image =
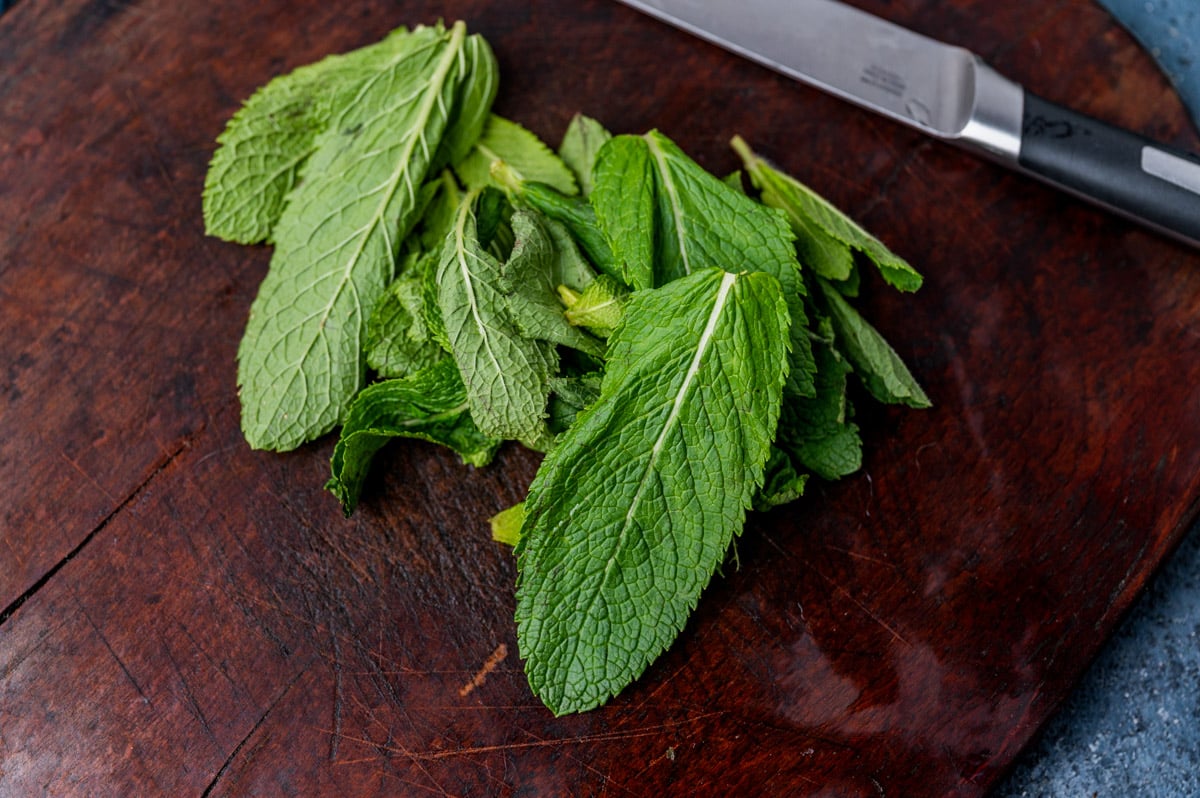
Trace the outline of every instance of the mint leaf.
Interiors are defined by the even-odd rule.
[[[823,280],[818,280],[822,295],[827,305],[839,350],[843,352],[870,393],[881,402],[905,405],[916,408],[928,408],[932,403],[899,356],[875,328],[868,323],[842,296],[836,289]]]
[[[709,265],[736,271],[750,268],[770,273],[779,280],[786,296],[802,295],[793,245],[794,237],[784,218],[776,211],[766,208],[734,190],[694,162],[668,138],[655,130],[642,137],[654,164],[661,246],[659,252],[660,281],[676,278]]]
[[[422,185],[458,92],[468,37],[461,22],[452,29],[422,28],[403,38],[385,65],[361,85],[327,130],[319,135],[301,181],[294,189],[274,231],[276,246],[269,272],[252,307],[239,354],[243,432],[253,447],[287,450],[315,438],[336,426],[364,380],[363,327],[391,277],[400,241],[416,222]]]
[[[848,280],[853,264],[853,250],[860,251],[878,267],[885,280],[900,290],[916,291],[922,283],[922,277],[911,265],[893,253],[881,242],[827,201],[797,180],[775,169],[754,153],[741,137],[734,137],[732,146],[742,159],[754,185],[758,188],[765,204],[783,210],[795,230],[803,257],[801,262],[829,280]]]
[[[401,437],[422,439],[453,448],[468,465],[483,466],[490,462],[500,442],[480,433],[469,415],[465,391],[454,362],[447,356],[437,363],[406,378],[380,382],[363,389],[352,403],[331,461],[332,476],[325,487],[337,496],[347,517],[355,510],[373,455],[390,440]]]
[[[627,289],[616,280],[606,275],[601,275],[580,293],[560,288],[560,294],[568,306],[564,315],[569,324],[581,326],[603,337],[611,335],[619,325],[624,315],[624,307],[630,295]]]
[[[544,460],[526,499],[526,519],[517,549],[519,575],[516,613],[520,645],[531,687],[556,714],[584,710],[602,703],[639,675],[674,639],[742,524],[770,453],[786,369],[789,313],[776,279],[763,273],[734,274],[706,268],[659,289],[634,293],[623,323],[612,340],[600,398],[581,415]]]
[[[613,135],[596,120],[581,114],[576,114],[569,124],[559,148],[559,156],[575,175],[582,194],[586,197],[591,193],[593,186],[592,176],[593,166],[600,149]]]
[[[577,376],[552,378],[550,401],[548,407],[548,426],[551,432],[557,435],[569,428],[575,421],[579,414],[599,398],[602,375],[598,371]]]
[[[765,511],[794,501],[802,496],[809,476],[797,470],[792,458],[787,452],[780,448],[773,446],[766,466],[762,485],[756,493],[752,505],[755,511]]]
[[[523,336],[508,316],[502,284],[502,264],[479,243],[474,202],[478,194],[472,191],[462,201],[453,228],[444,245],[437,271],[438,301],[447,339],[465,385],[472,416],[482,432],[493,437],[530,441],[542,436],[550,377],[555,372],[556,356],[552,345]]]
[[[578,245],[566,227],[561,223],[543,215],[539,215],[541,226],[550,239],[554,255],[552,275],[556,286],[563,285],[576,290],[586,289],[597,277],[596,272],[582,254]]]
[[[458,163],[465,158],[486,130],[491,116],[490,111],[499,87],[499,67],[491,47],[482,36],[474,35],[467,38],[463,45],[459,70],[461,82],[444,136],[439,145],[433,169],[441,169]]]
[[[463,160],[456,164],[455,170],[468,188],[480,188],[491,184],[490,171],[493,162],[502,161],[510,167],[519,179],[544,183],[568,195],[578,193],[575,176],[562,160],[534,134],[517,123],[492,114],[481,136]]]
[[[382,377],[391,378],[403,377],[427,367],[443,358],[446,352],[435,340],[426,319],[424,287],[428,271],[436,266],[436,256],[426,256],[392,282],[370,316],[365,331],[364,350],[367,364]]]
[[[207,234],[227,240],[247,244],[268,240],[303,166],[315,147],[316,139],[349,98],[347,87],[357,87],[382,67],[410,34],[401,28],[378,43],[341,55],[333,55],[274,79],[256,91],[234,115],[217,140],[218,145],[207,172],[203,194],[203,212]]]
[[[851,410],[846,396],[847,376],[851,370],[850,365],[827,343],[816,343],[813,348],[817,365],[816,394],[810,398],[795,398],[786,403],[781,413],[776,444],[789,452],[796,464],[825,479],[833,480],[854,473],[861,467],[862,445],[858,427],[847,419]]]
[[[790,348],[789,394],[811,395],[813,366],[803,301],[804,290],[793,244],[794,237],[785,217],[779,211],[763,206],[704,170],[663,134],[653,130],[643,136],[618,136],[604,146],[598,158],[594,176],[596,185],[591,196],[598,225],[607,236],[616,259],[624,263],[631,279],[641,279],[649,241],[655,244],[650,257],[657,286],[704,268],[715,267],[734,272],[753,270],[769,273],[779,281],[792,316]]]
[[[605,233],[615,259],[621,264],[621,279],[636,291],[655,286],[656,198],[654,173],[649,150],[644,139],[624,134],[613,139],[601,148],[596,159],[593,173],[594,183],[589,199],[595,211],[598,226]]]
[[[515,546],[519,540],[520,529],[524,521],[524,503],[519,503],[496,514],[489,519],[493,540],[511,546]]]
[[[503,193],[486,185],[477,190],[474,206],[477,236],[480,246],[498,259],[504,262],[510,255],[516,240],[511,229],[511,219],[513,208]]]
[[[623,271],[612,252],[605,235],[598,226],[595,212],[588,200],[578,196],[569,196],[544,183],[524,180],[505,162],[499,161],[492,164],[491,171],[493,182],[505,192],[515,205],[533,209],[564,226],[593,265],[602,272],[623,280]]]
[[[561,258],[556,250],[556,242],[552,239],[540,217],[529,211],[519,210],[512,216],[512,228],[516,240],[510,258],[501,269],[499,284],[504,294],[509,316],[517,329],[524,337],[563,345],[599,357],[604,353],[604,343],[570,323],[566,317],[557,290],[569,278],[559,266],[565,264],[574,271],[576,265],[569,255]],[[578,274],[571,274],[569,279],[577,279]]]
[[[421,219],[414,231],[417,245],[423,252],[440,251],[442,245],[452,229],[463,194],[450,170],[443,170],[431,184],[435,188],[435,192],[426,206]]]

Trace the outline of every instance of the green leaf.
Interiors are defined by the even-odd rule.
[[[809,476],[797,470],[791,456],[781,448],[772,445],[770,456],[766,465],[763,483],[755,495],[752,506],[755,511],[765,511],[794,501],[802,496]]]
[[[604,355],[604,343],[575,326],[566,317],[557,290],[567,278],[558,267],[561,261],[574,268],[573,261],[557,256],[555,244],[540,217],[529,211],[519,210],[512,216],[512,227],[516,241],[510,258],[501,270],[499,285],[504,295],[510,318],[517,330],[525,337],[567,346],[597,356]]]
[[[554,255],[552,270],[553,279],[556,285],[564,285],[576,290],[585,290],[597,277],[596,272],[580,252],[580,248],[565,225],[541,214],[539,218],[543,229],[550,239]]]
[[[469,155],[478,140],[486,133],[491,117],[490,111],[499,87],[499,67],[491,47],[482,36],[476,35],[467,38],[462,49],[460,72],[463,78],[445,135],[440,143],[438,154],[434,161],[434,168],[439,169],[456,164]]]
[[[624,307],[630,295],[627,289],[617,281],[607,275],[601,275],[581,293],[565,291],[560,286],[560,293],[569,306],[564,315],[569,324],[581,326],[603,337],[611,335],[619,325],[624,315]]]
[[[384,296],[377,304],[366,326],[364,347],[367,364],[382,377],[391,378],[403,377],[426,368],[444,357],[445,351],[433,337],[426,320],[424,286],[428,271],[436,266],[436,256],[429,255],[423,258],[392,282]]]
[[[449,170],[443,170],[433,184],[436,190],[425,209],[416,231],[417,243],[424,252],[439,250],[452,229],[463,196],[453,175]]]
[[[789,452],[796,463],[825,479],[833,480],[858,471],[862,461],[862,444],[857,425],[848,420],[850,409],[846,395],[847,377],[851,370],[850,366],[829,344],[819,343],[813,347],[817,365],[816,394],[813,398],[795,398],[786,403],[782,411],[777,434],[777,445]]]
[[[480,467],[491,461],[500,442],[482,434],[474,424],[468,411],[465,391],[454,362],[446,357],[437,363],[404,379],[386,380],[365,388],[352,403],[331,461],[332,476],[325,487],[338,497],[347,516],[355,510],[372,458],[391,439],[402,437],[422,439],[446,446],[458,452],[465,463]]]
[[[893,253],[881,242],[823,198],[795,179],[775,169],[754,153],[741,137],[734,137],[732,145],[742,159],[754,185],[760,190],[762,202],[785,212],[796,233],[803,264],[829,280],[848,280],[853,263],[853,250],[860,251],[878,267],[885,280],[900,290],[916,291],[922,283],[922,277],[911,265]]]
[[[593,189],[589,196],[599,226],[606,236],[614,256],[621,265],[621,280],[636,290],[653,287],[655,283],[656,199],[654,174],[649,149],[640,137],[624,135],[613,139],[602,147],[595,162]]]
[[[251,446],[287,451],[336,427],[364,380],[363,327],[390,280],[399,243],[416,222],[422,185],[458,92],[467,37],[461,22],[452,29],[423,28],[404,38],[385,66],[362,84],[329,128],[317,138],[315,149],[274,230],[276,247],[268,274],[253,305],[238,357],[243,431]]]
[[[499,161],[492,164],[491,175],[494,183],[507,193],[514,204],[535,210],[565,227],[592,264],[599,270],[618,279],[623,279],[623,270],[613,254],[605,235],[598,226],[595,212],[588,200],[578,196],[569,196],[544,183],[522,180],[506,162]]]
[[[839,349],[847,358],[869,392],[881,402],[905,405],[916,408],[928,408],[932,403],[899,356],[876,329],[867,322],[842,296],[837,290],[826,282],[818,280],[822,295],[827,305]]]
[[[477,237],[480,246],[499,260],[504,261],[510,256],[515,239],[511,229],[511,217],[514,209],[503,193],[489,186],[479,188],[474,203]]]
[[[203,195],[203,212],[207,233],[225,240],[248,244],[268,240],[303,166],[313,151],[318,134],[325,129],[349,98],[350,90],[362,84],[391,58],[410,33],[400,28],[378,43],[341,55],[333,55],[274,79],[256,91],[235,114],[217,140],[219,145],[208,168]]]
[[[665,136],[654,130],[641,137],[619,136],[604,146],[597,160],[592,201],[599,227],[608,237],[615,256],[626,264],[632,279],[645,268],[643,260],[649,257],[654,269],[654,284],[661,285],[702,268],[715,267],[733,272],[762,271],[777,277],[792,315],[789,394],[811,395],[813,365],[803,301],[804,290],[793,244],[794,236],[783,214],[753,200],[704,170]],[[647,255],[647,242],[654,242],[653,254]]]
[[[776,279],[766,274],[733,274],[707,268],[659,289],[635,293],[623,323],[612,340],[600,398],[581,415],[544,460],[526,499],[526,519],[517,549],[519,576],[516,614],[521,652],[532,689],[557,714],[597,707],[639,675],[675,638],[742,524],[770,453],[785,375],[788,311]]]
[[[602,373],[592,372],[583,375],[552,378],[548,425],[553,434],[560,434],[574,424],[578,414],[595,402],[599,398]]]
[[[524,337],[510,319],[502,286],[502,264],[479,243],[474,205],[476,193],[472,191],[461,204],[454,227],[443,248],[437,272],[438,304],[450,347],[463,378],[473,419],[484,433],[502,439],[533,440],[543,435],[550,376],[555,372],[556,358],[553,345]]]
[[[493,540],[514,547],[519,541],[520,529],[524,520],[524,503],[519,503],[496,514],[489,519]]]
[[[576,114],[569,124],[559,148],[559,154],[562,160],[574,173],[582,193],[585,197],[590,194],[593,186],[592,177],[593,166],[600,149],[613,135],[596,120],[581,114]]]
[[[576,194],[578,190],[574,174],[536,135],[516,123],[493,114],[489,118],[482,135],[463,160],[456,164],[455,170],[468,188],[480,188],[492,184],[490,173],[492,163],[502,161],[512,169],[519,179],[544,183],[567,195]]]

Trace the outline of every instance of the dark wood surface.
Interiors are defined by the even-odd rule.
[[[984,794],[1052,711],[1197,511],[1200,475],[1200,256],[1017,176],[769,73],[610,2],[213,2],[25,0],[0,20],[0,787],[2,795],[776,795],[899,796]],[[514,569],[510,551],[490,541],[485,518],[522,497],[538,458],[514,446],[481,472],[426,444],[388,448],[352,521],[323,490],[331,440],[285,455],[250,452],[238,430],[234,351],[270,252],[204,238],[198,198],[214,139],[240,101],[270,76],[439,15],[465,19],[492,42],[504,71],[498,109],[554,142],[579,109],[626,133],[658,126],[718,174],[736,167],[726,142],[734,132],[842,206],[927,274],[927,286],[912,300],[868,284],[866,310],[913,366],[937,405],[931,412],[861,408],[869,449],[863,473],[755,518],[678,642],[637,684],[600,711],[555,720],[531,695],[522,675],[512,623]],[[1181,107],[1147,57],[1091,1],[871,0],[864,7],[974,50],[1038,93],[1190,150],[1198,147]]]

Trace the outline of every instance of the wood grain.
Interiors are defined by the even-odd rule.
[[[0,793],[16,795],[983,795],[1051,713],[1197,511],[1200,476],[1200,256],[1015,175],[797,85],[609,2],[212,2],[25,0],[0,20],[0,580]],[[418,442],[388,448],[353,520],[324,491],[331,440],[285,455],[250,452],[239,435],[233,354],[270,253],[204,238],[198,199],[213,141],[242,98],[275,74],[437,16],[465,19],[494,44],[504,75],[498,110],[554,142],[578,109],[623,132],[659,127],[717,174],[736,168],[726,143],[735,132],[865,223],[928,276],[915,299],[867,285],[866,311],[910,362],[937,405],[928,413],[859,406],[869,450],[861,475],[813,489],[802,503],[755,517],[677,644],[634,686],[601,711],[555,719],[528,692],[514,639],[511,553],[490,541],[484,518],[521,498],[538,462],[533,453],[506,447],[494,467],[476,471]],[[1183,111],[1147,57],[1091,2],[870,1],[861,6],[974,50],[1034,91],[1189,150],[1198,148]]]

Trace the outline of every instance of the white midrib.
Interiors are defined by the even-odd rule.
[[[739,276],[731,273],[724,273],[713,306],[705,327],[698,341],[695,352],[682,382],[672,402],[671,409],[652,447],[646,467],[626,514],[622,528],[612,555],[605,566],[605,582],[616,561],[618,552],[622,550],[637,509],[668,438],[677,421],[709,347],[731,290]]]
[[[644,137],[649,149],[655,160],[658,172],[662,179],[663,187],[668,196],[672,213],[677,243],[679,248],[685,274],[690,275],[692,270],[684,228],[684,218],[678,188],[671,177],[664,154],[656,142],[648,135]]]

